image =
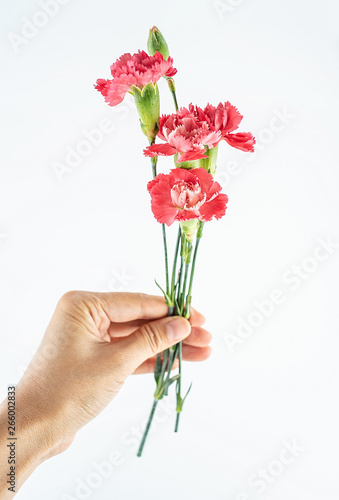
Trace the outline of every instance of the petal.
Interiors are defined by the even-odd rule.
[[[144,154],[146,157],[163,156],[171,156],[177,153],[177,150],[173,147],[171,146],[167,143],[163,144],[157,144],[150,146],[149,146],[145,149],[144,150]]]
[[[222,189],[221,185],[216,181],[214,181],[212,186],[210,188],[206,194],[206,200],[208,201],[215,197],[215,196],[219,194]]]
[[[207,201],[201,206],[199,210],[200,214],[200,220],[201,220],[206,222],[212,220],[212,218],[219,219],[225,215],[226,210],[227,206],[228,198],[226,194],[219,194],[209,201]]]
[[[204,150],[198,151],[192,151],[181,154],[178,156],[177,163],[183,162],[186,161],[192,161],[205,158],[208,158],[208,155],[205,155],[205,148]]]
[[[178,181],[182,180],[186,182],[190,182],[194,183],[196,182],[195,169],[191,169],[179,168],[180,167],[172,169],[169,175],[169,182],[171,186],[171,187]]]
[[[169,175],[159,174],[154,180],[149,182],[147,187],[151,195],[151,206],[153,214],[157,221],[161,223],[164,223],[169,226],[174,222],[177,213],[177,209],[173,206],[171,198],[171,187],[169,183]]]
[[[178,210],[176,215],[175,220],[180,221],[185,221],[199,218],[199,215],[198,211],[194,210]]]
[[[216,127],[221,130],[223,135],[226,133],[232,132],[238,128],[243,118],[243,117],[235,106],[231,105],[229,101],[223,104],[220,102],[217,108],[216,117],[216,122],[222,118],[222,123],[220,123],[220,127]]]
[[[251,133],[247,132],[248,133],[225,134],[224,138],[229,145],[237,149],[247,152],[254,152],[254,149],[255,139]]]
[[[111,82],[111,80],[101,79],[97,79],[97,81],[95,85],[94,86],[95,89],[102,93],[103,97],[107,95],[107,91]]]
[[[158,181],[163,181],[167,183],[168,185],[168,191],[166,192],[170,193],[171,185],[170,180],[170,176],[165,174],[158,174],[154,179],[148,182],[147,187],[148,192],[151,194],[153,189],[160,182]]]
[[[169,226],[176,220],[177,210],[176,208],[169,204],[160,202],[156,199],[151,200],[151,207],[153,214],[155,218],[159,223],[163,223]]]
[[[192,174],[197,178],[198,178],[200,185],[204,193],[208,195],[212,188],[214,184],[216,184],[220,192],[221,188],[220,185],[216,182],[213,181],[213,177],[210,173],[209,174],[205,168],[200,167],[192,170]],[[211,198],[212,195],[207,198],[207,199]]]
[[[192,151],[193,148],[192,143],[192,139],[189,137],[185,137],[178,129],[170,132],[167,138],[168,143],[174,147],[175,147],[176,151],[179,152],[183,153]]]

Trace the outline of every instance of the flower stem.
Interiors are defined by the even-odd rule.
[[[168,297],[170,293],[169,286],[169,275],[168,256],[167,240],[166,233],[166,228],[165,224],[162,224],[162,232],[163,238],[164,252],[165,264],[166,284],[166,293]]]
[[[162,224],[162,231],[163,239],[164,251],[165,263],[166,285],[166,291],[167,297],[169,294],[169,282],[168,251],[167,244],[166,229],[165,224]],[[152,170],[152,174],[154,179],[155,178],[157,174],[157,165],[158,157],[156,156],[151,158]],[[152,145],[155,143],[155,139],[153,139],[149,141],[150,145]]]
[[[179,224],[179,226],[177,240],[175,249],[173,265],[172,273],[171,290],[171,296],[174,302],[175,283],[176,275],[177,258],[178,258],[179,247],[181,239],[181,229]]]
[[[177,412],[176,419],[175,428],[174,432],[178,432],[179,424],[181,410],[181,382],[182,362],[182,342],[180,342],[178,346],[178,350],[179,370],[179,377],[177,381],[176,390],[177,394]],[[178,402],[180,402],[179,406]]]
[[[169,89],[171,92],[173,99],[176,112],[178,109],[178,104],[176,96],[175,85],[174,79],[172,78],[167,78],[167,81]]]
[[[180,306],[181,314],[183,314],[185,305],[185,295],[187,284],[189,267],[190,263],[185,262],[185,269],[184,280],[181,294],[180,299]]]
[[[150,157],[152,168],[152,172],[153,180],[156,177],[157,173],[157,165],[158,157],[156,156],[151,158]],[[155,139],[151,139],[153,140],[149,140],[149,143],[151,147],[155,142]]]
[[[175,90],[173,91],[171,91],[174,103],[175,109],[177,112],[178,108],[178,104]]]
[[[149,432],[154,415],[158,403],[158,399],[154,399],[150,415],[143,435],[142,440],[139,447],[137,454],[138,457],[141,457],[146,439]]]
[[[180,416],[181,412],[178,412],[176,415],[175,430],[173,431],[177,433],[179,428],[179,424]]]
[[[191,306],[192,292],[193,282],[195,270],[196,260],[199,246],[202,235],[203,226],[204,222],[200,222],[200,226],[197,231],[196,243],[194,251],[192,265],[190,278],[187,296],[186,299],[186,306],[185,317],[188,318],[190,317]]]

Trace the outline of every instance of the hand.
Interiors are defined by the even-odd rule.
[[[17,424],[21,430],[20,443],[21,476],[25,479],[37,465],[47,458],[66,449],[79,429],[103,410],[115,396],[128,376],[133,373],[145,373],[154,371],[156,354],[183,340],[183,360],[201,361],[209,357],[211,335],[200,326],[204,323],[204,317],[193,309],[189,322],[182,317],[166,317],[168,310],[164,300],[160,297],[128,293],[107,293],[69,292],[61,298],[38,350],[17,388]],[[1,425],[5,422],[1,411]]]

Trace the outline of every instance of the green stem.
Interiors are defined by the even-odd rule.
[[[176,415],[175,429],[174,432],[178,432],[179,424],[180,416],[181,412],[178,412]]]
[[[177,390],[177,396],[180,396],[177,400],[177,411],[175,427],[175,432],[178,432],[179,423],[181,410],[181,381],[182,361],[182,342],[180,342],[178,346],[178,350],[179,368],[179,377],[177,381],[176,392]],[[178,401],[180,401],[180,406],[178,405]]]
[[[175,86],[174,79],[172,78],[167,78],[167,81],[169,89],[171,92],[173,99],[176,112],[178,109],[178,104],[176,96]]]
[[[171,91],[171,92],[173,99],[176,112],[178,109],[178,104],[175,90],[173,91]]]
[[[184,280],[182,289],[180,297],[180,307],[181,315],[182,315],[184,310],[185,304],[185,295],[188,277],[189,266],[189,262],[187,263],[185,263],[185,269]]]
[[[157,156],[150,158],[152,167],[152,172],[153,180],[156,177],[157,173],[157,166],[158,156]],[[155,139],[151,139],[153,140],[149,140],[149,143],[151,147],[155,142]]]
[[[174,363],[175,357],[175,351],[173,348],[173,347],[168,349],[169,353],[168,362],[167,372],[167,376],[165,382],[165,384],[164,395],[168,395],[168,391],[170,383],[171,373],[172,368]]]
[[[179,247],[181,239],[181,233],[180,224],[179,226],[177,240],[175,249],[173,267],[172,272],[171,291],[171,295],[174,300],[174,293],[176,274],[177,259],[178,257]]]
[[[155,178],[157,174],[157,157],[158,159],[157,155],[156,157],[151,158],[152,170],[152,174],[153,178]]]
[[[169,294],[169,281],[168,252],[166,230],[165,224],[162,224],[163,245],[164,245],[165,266],[166,282],[166,291],[167,297]],[[152,174],[154,179],[155,178],[157,174],[157,165],[158,157],[156,156],[151,158],[152,170]],[[150,145],[152,145],[155,143],[155,139],[149,141]]]
[[[192,292],[193,282],[195,270],[196,260],[199,246],[202,235],[203,226],[204,222],[200,222],[200,227],[199,227],[197,232],[196,243],[194,251],[190,278],[187,296],[186,299],[186,306],[185,317],[188,318],[190,317],[191,304]]]
[[[180,300],[181,292],[183,277],[184,259],[184,257],[181,257],[180,260],[179,279],[177,294],[177,302],[180,308]]]
[[[168,297],[170,293],[169,288],[169,275],[168,256],[167,240],[166,233],[166,228],[165,224],[162,224],[162,232],[163,238],[164,252],[165,264],[166,284],[166,293]]]
[[[158,399],[154,399],[150,415],[143,435],[142,440],[139,447],[137,454],[138,457],[141,457],[146,439],[149,432],[149,431],[154,415],[158,403]]]

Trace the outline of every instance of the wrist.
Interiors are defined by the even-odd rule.
[[[15,428],[14,435],[9,435],[8,404],[6,399],[0,406],[0,497],[4,499],[12,498],[25,481],[41,463],[58,452],[58,433],[54,432],[52,418],[48,410],[48,403],[36,386],[31,383],[27,384],[23,381],[19,383],[15,390]],[[15,483],[8,483],[10,473]],[[13,490],[7,489],[13,485]]]

